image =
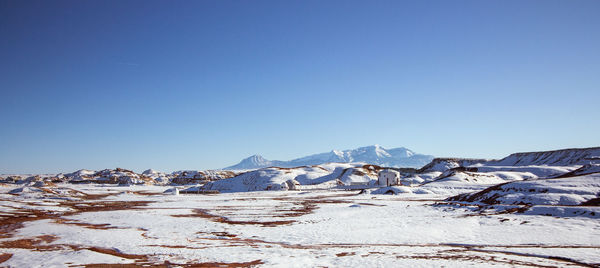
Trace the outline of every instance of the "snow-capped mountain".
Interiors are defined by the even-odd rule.
[[[379,145],[373,145],[355,149],[339,151],[340,150],[333,150],[329,152],[311,155],[295,159],[288,161],[268,160],[259,155],[254,155],[243,160],[237,164],[223,169],[230,170],[253,169],[273,166],[278,167],[292,167],[316,165],[332,162],[346,163],[355,162],[362,162],[389,167],[413,167],[418,168],[430,162],[434,156],[428,155],[418,154],[404,147],[390,149],[386,149]]]
[[[241,161],[236,165],[229,167],[225,168],[226,170],[229,169],[234,169],[238,170],[247,169],[253,169],[263,167],[275,166],[277,165],[273,162],[278,162],[276,161],[270,161],[259,155],[253,155],[247,158],[246,158]]]

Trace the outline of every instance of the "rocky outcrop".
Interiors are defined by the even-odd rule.
[[[435,171],[444,172],[444,171],[460,167],[464,167],[477,164],[490,162],[492,160],[481,159],[457,158],[435,158],[428,164],[423,167],[416,172],[423,173]]]

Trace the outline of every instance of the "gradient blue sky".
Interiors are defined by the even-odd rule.
[[[1,1],[0,11],[0,173],[56,172],[121,167],[142,171],[148,167],[164,171],[221,168],[256,153],[271,159],[286,160],[313,153],[376,144],[389,148],[404,146],[421,153],[443,156],[500,158],[513,152],[600,146],[600,1],[184,1]]]

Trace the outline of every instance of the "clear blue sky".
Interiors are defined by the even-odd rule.
[[[378,143],[387,148],[405,146],[418,152],[440,156],[500,158],[513,152],[600,146],[600,1],[198,1],[1,1],[0,11],[0,173],[56,172],[121,167],[141,171],[148,168],[167,170],[222,168],[253,154],[283,160],[334,149],[346,149]]]

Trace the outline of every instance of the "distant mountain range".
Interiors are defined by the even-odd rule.
[[[434,157],[430,155],[418,154],[404,147],[390,149],[386,149],[378,145],[373,145],[349,150],[333,150],[329,152],[311,155],[287,161],[273,160],[268,160],[259,155],[254,155],[247,158],[235,165],[224,168],[226,170],[235,170],[254,169],[274,166],[275,167],[292,167],[316,165],[332,162],[346,163],[355,162],[363,162],[388,167],[411,167],[418,168],[423,166],[430,162]]]

